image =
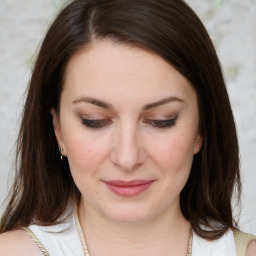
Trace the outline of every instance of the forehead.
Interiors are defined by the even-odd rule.
[[[64,85],[64,90],[68,90],[70,95],[75,94],[88,94],[92,97],[101,96],[107,98],[118,96],[125,99],[136,99],[140,96],[140,100],[150,101],[155,98],[163,98],[167,96],[174,96],[186,97],[195,92],[192,87],[185,77],[178,72],[174,67],[158,55],[149,51],[129,45],[123,44],[119,44],[109,40],[103,41],[97,41],[75,54],[69,62],[66,71]]]

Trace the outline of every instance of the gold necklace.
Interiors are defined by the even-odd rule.
[[[192,228],[191,227],[190,232],[188,243],[187,256],[192,256],[192,248],[193,234]]]
[[[84,254],[84,256],[89,256],[89,252],[87,248],[83,233],[81,227],[77,212],[75,210],[74,218],[75,216],[75,223],[79,236],[83,250]],[[188,243],[187,256],[192,256],[192,246],[193,236],[193,232],[191,228]]]
[[[87,248],[83,234],[80,223],[77,212],[76,210],[74,213],[74,215],[76,228],[78,232],[82,247],[83,248],[84,256],[89,256],[89,252]]]

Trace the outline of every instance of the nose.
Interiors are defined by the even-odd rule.
[[[144,148],[143,147],[142,143],[140,143],[139,133],[136,128],[129,127],[128,125],[124,125],[124,127],[115,132],[114,138],[114,142],[112,146],[111,157],[111,161],[121,169],[127,172],[132,171],[136,169],[144,163],[146,159],[146,152]]]

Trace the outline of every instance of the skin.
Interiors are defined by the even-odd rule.
[[[189,234],[190,226],[181,213],[179,205],[180,193],[188,179],[194,154],[199,152],[202,141],[202,137],[199,132],[199,116],[196,93],[185,78],[169,64],[156,54],[131,46],[117,44],[110,41],[97,41],[74,56],[70,61],[68,66],[60,102],[60,113],[52,112],[55,131],[59,146],[63,149],[62,154],[67,156],[74,180],[82,195],[81,202],[79,206],[79,216],[89,247],[89,251],[94,255],[100,255],[100,251],[98,237],[104,236],[104,241],[100,243],[107,255],[117,255],[124,251],[126,256],[135,251],[140,255],[154,255],[165,255],[171,250],[178,255],[186,254],[187,242]],[[152,185],[145,191],[139,195],[128,197],[119,196],[108,189],[104,181],[119,180],[129,181],[140,179],[153,181]],[[102,127],[96,129],[85,125],[83,119],[96,120],[101,120]],[[154,120],[159,120],[161,125],[171,119],[171,125],[163,128],[157,127]],[[158,238],[159,244],[153,249],[148,246],[152,240]],[[172,249],[170,242],[174,241]]]
[[[179,205],[180,193],[186,182],[189,174],[193,157],[200,149],[202,142],[202,137],[199,131],[199,117],[196,93],[186,79],[169,64],[153,53],[134,47],[116,44],[110,41],[96,41],[91,46],[84,49],[72,57],[68,65],[63,89],[60,101],[60,113],[51,110],[55,132],[59,147],[63,149],[62,154],[67,156],[74,180],[82,195],[78,210],[80,221],[90,253],[94,256],[107,255],[138,255],[174,255],[186,255],[190,226],[181,213]],[[39,250],[24,231],[16,230],[0,235],[0,255],[41,255]],[[126,197],[117,195],[108,189],[104,181],[113,179],[124,180],[145,179],[153,180],[152,185],[146,190],[138,195]],[[102,127],[97,129],[86,126],[83,119],[104,120],[95,124]],[[254,241],[248,248],[247,256],[254,255],[256,250]],[[168,127],[160,128],[155,125],[164,125],[159,121],[175,119],[169,123]],[[167,98],[170,99],[157,104],[152,104]],[[17,241],[17,246],[13,247],[13,241]]]
[[[251,241],[248,246],[246,253],[246,256],[255,256],[256,254],[256,240],[252,241]]]
[[[0,252],[0,256],[7,256],[5,255],[12,256],[42,256],[42,254],[40,250],[39,250],[37,246],[27,234],[25,231],[21,230],[12,230],[14,231],[9,231],[0,235],[0,248],[1,248]]]

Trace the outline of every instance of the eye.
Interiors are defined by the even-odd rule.
[[[111,120],[107,119],[84,119],[83,117],[82,122],[82,124],[90,128],[94,129],[98,129],[103,128],[111,124]]]
[[[178,116],[173,117],[175,118],[167,119],[162,119],[164,120],[156,119],[148,119],[144,120],[144,123],[148,124],[156,128],[160,128],[164,129],[165,128],[169,128],[175,125],[176,121]]]

